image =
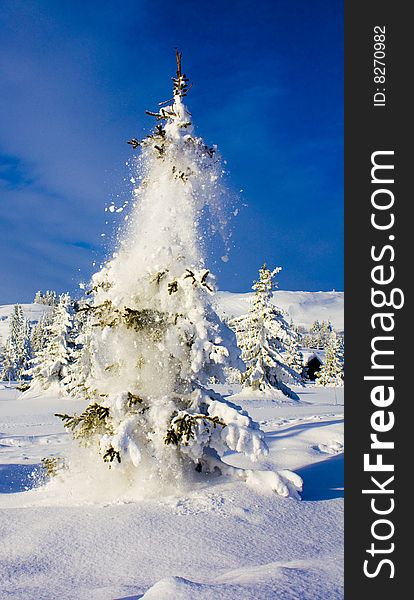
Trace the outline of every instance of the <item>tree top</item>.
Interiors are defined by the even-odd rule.
[[[176,76],[172,78],[174,86],[173,87],[174,96],[185,97],[192,86],[189,82],[189,80],[185,74],[182,71],[181,63],[182,59],[182,53],[176,48],[176,61],[177,65]]]

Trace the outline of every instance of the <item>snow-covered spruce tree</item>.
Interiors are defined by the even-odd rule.
[[[42,294],[41,290],[38,290],[35,295],[33,302],[36,304],[43,304],[43,292]]]
[[[315,320],[310,329],[304,340],[304,345],[307,347],[317,349],[325,349],[329,342],[330,336],[333,330],[332,324],[328,321],[319,322],[319,320]]]
[[[240,370],[235,368],[227,367],[225,371],[226,384],[238,384],[238,386],[241,382],[241,376],[242,374]]]
[[[66,393],[73,398],[89,400],[94,397],[96,390],[90,390],[87,383],[90,376],[93,363],[92,354],[93,356],[93,338],[91,328],[91,321],[88,306],[85,300],[76,301],[73,318],[74,332],[72,336],[72,342],[68,349],[68,365],[66,375],[62,381]]]
[[[316,385],[327,387],[342,387],[344,382],[343,367],[343,353],[341,340],[334,331],[332,331],[326,348],[325,361],[316,376]]]
[[[59,298],[59,302],[54,308],[50,316],[49,324],[45,325],[45,343],[36,353],[33,359],[31,368],[26,371],[27,375],[31,378],[30,387],[30,391],[43,391],[53,387],[55,391],[59,391],[63,380],[66,376],[70,360],[71,347],[73,346],[73,327],[72,306],[69,294],[62,294]]]
[[[304,346],[308,348],[313,348],[318,349],[320,346],[320,331],[321,325],[319,320],[315,320],[312,324],[309,330],[304,337]]]
[[[278,390],[280,396],[298,399],[298,395],[287,386],[291,384],[302,385],[300,375],[284,363],[284,352],[285,346],[294,336],[281,310],[272,303],[272,291],[275,286],[274,278],[281,269],[277,268],[272,271],[264,264],[259,272],[259,279],[253,284],[252,288],[255,292],[252,308],[247,314],[232,320],[228,323],[236,333],[238,345],[242,351],[242,358],[246,366],[246,371],[241,375],[242,383],[244,388],[252,388],[263,392]]]
[[[284,363],[292,370],[302,379],[303,369],[304,368],[303,361],[303,355],[299,348],[299,344],[296,333],[292,331],[292,335],[284,341],[285,351],[283,357]]]
[[[52,320],[53,316],[53,312],[51,311],[42,315],[32,330],[31,339],[31,344],[33,353],[36,354],[45,348],[48,342],[48,338],[49,330]]]
[[[23,319],[19,337],[20,359],[20,368],[19,379],[20,383],[18,387],[20,391],[26,390],[29,386],[27,372],[29,366],[33,355],[33,351],[31,343],[31,326],[29,320],[24,317],[22,312]]]
[[[88,350],[92,361],[85,383],[90,403],[81,415],[58,415],[77,440],[131,484],[142,479],[171,482],[177,479],[184,479],[195,471],[230,473],[249,481],[264,473],[231,468],[220,459],[226,450],[241,452],[255,460],[267,452],[263,433],[246,413],[207,387],[211,377],[223,382],[223,371],[226,366],[240,366],[234,335],[221,321],[213,309],[214,279],[204,263],[201,244],[202,233],[200,227],[203,210],[217,202],[220,192],[221,165],[216,151],[194,135],[191,116],[183,102],[190,88],[188,80],[181,70],[181,56],[178,52],[172,103],[151,114],[157,122],[154,132],[143,140],[131,139],[131,146],[141,148],[141,156],[134,164],[133,181],[142,181],[134,190],[136,202],[117,252],[92,279],[90,299],[86,306],[91,324]],[[272,489],[285,497],[301,486],[300,478],[289,472],[266,474],[272,476]]]
[[[6,341],[3,358],[3,363],[1,376],[3,380],[20,381],[24,375],[30,361],[32,353],[30,338],[31,334],[29,321],[24,316],[21,305],[15,305],[10,316],[9,333]]]
[[[321,323],[320,334],[320,346],[322,349],[326,349],[330,341],[331,334],[334,330],[331,322],[329,321],[322,321]]]
[[[58,303],[57,295],[55,291],[47,290],[44,294],[43,292],[39,290],[35,295],[33,303],[54,306]]]

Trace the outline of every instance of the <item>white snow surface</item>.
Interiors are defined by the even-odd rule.
[[[343,595],[343,388],[318,388],[313,385],[295,389],[302,401],[281,404],[265,397],[240,395],[238,386],[217,386],[219,391],[248,411],[265,432],[270,454],[254,465],[244,456],[228,453],[224,459],[231,465],[270,471],[292,469],[304,479],[302,501],[283,498],[266,490],[260,477],[251,484],[229,478],[197,475],[187,487],[155,489],[149,497],[119,500],[106,465],[106,482],[76,482],[72,489],[64,488],[56,481],[33,490],[34,481],[30,474],[38,471],[41,458],[68,453],[75,445],[54,413],[80,411],[85,405],[79,401],[43,396],[24,399],[16,389],[2,384],[0,392],[0,596],[2,600],[173,600],[340,600]]]

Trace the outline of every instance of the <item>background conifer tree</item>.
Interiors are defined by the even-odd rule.
[[[48,312],[41,316],[36,324],[32,329],[31,339],[31,343],[33,354],[37,354],[39,352],[44,349],[47,344],[48,340],[48,334],[49,330],[52,320],[52,312]]]
[[[341,340],[333,330],[330,335],[326,349],[325,361],[316,376],[316,385],[327,387],[338,387],[343,386],[344,379],[343,372],[343,350]]]
[[[288,387],[289,383],[301,385],[301,378],[295,371],[285,364],[284,357],[285,344],[289,343],[294,336],[281,310],[272,303],[272,291],[275,286],[274,279],[281,268],[277,268],[272,271],[264,264],[259,272],[259,278],[252,287],[255,291],[252,308],[249,313],[229,322],[230,326],[236,333],[238,344],[242,351],[242,358],[246,366],[246,370],[242,375],[242,383],[244,388],[252,388],[260,391],[273,390],[279,390],[283,396],[298,399],[298,395]]]
[[[24,375],[32,355],[31,342],[31,330],[29,321],[24,316],[21,305],[15,305],[10,317],[9,334],[7,338],[3,355],[3,362],[1,376],[3,380],[20,381]]]
[[[292,331],[293,335],[288,338],[284,343],[285,348],[285,352],[283,356],[284,363],[298,375],[302,380],[303,368],[304,368],[303,361],[303,355],[300,350],[299,343],[296,336]]]
[[[329,343],[330,335],[333,330],[332,324],[328,321],[323,321],[315,320],[310,328],[308,333],[304,337],[304,346],[309,348],[316,349],[325,349]]]
[[[82,399],[91,399],[96,391],[89,389],[87,382],[91,375],[91,371],[93,363],[93,354],[99,350],[93,346],[94,337],[91,330],[91,321],[89,314],[88,305],[84,299],[75,303],[75,308],[73,318],[73,331],[71,336],[72,342],[68,349],[68,353],[69,357],[68,361],[67,372],[61,383],[65,386],[65,392],[72,397]]]
[[[39,290],[35,295],[33,303],[54,306],[58,303],[58,300],[56,292],[52,290],[47,290],[44,294],[43,292]]]
[[[54,308],[50,316],[42,325],[44,329],[42,333],[44,344],[42,344],[32,360],[32,366],[26,372],[27,376],[31,378],[30,390],[46,390],[53,386],[57,389],[67,375],[68,367],[70,363],[70,352],[74,342],[73,337],[73,318],[72,314],[73,308],[69,294],[62,294],[59,298],[59,302]]]

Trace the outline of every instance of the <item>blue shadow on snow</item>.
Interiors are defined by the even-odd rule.
[[[41,465],[29,464],[2,464],[0,467],[0,493],[16,493],[26,491],[35,487],[38,483],[41,469]]]
[[[295,470],[302,478],[304,482],[304,488],[301,496],[303,501],[318,501],[344,497],[344,454],[340,453],[320,462],[309,465]]]
[[[295,425],[289,426],[284,429],[279,429],[272,431],[266,432],[266,439],[277,439],[288,438],[293,437],[299,434],[305,430],[343,423],[343,418],[340,419],[334,419],[323,421],[318,421],[311,423],[302,423]]]

